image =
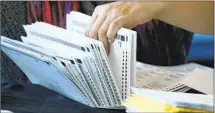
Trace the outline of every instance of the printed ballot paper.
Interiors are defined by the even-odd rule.
[[[142,88],[158,90],[176,92],[185,92],[191,89],[191,88],[196,90],[205,94],[213,94],[213,69],[208,67],[203,66],[195,63],[191,63],[175,66],[156,66],[143,63],[137,61],[136,66],[136,87],[138,88]]]
[[[129,96],[131,86],[135,86],[135,79],[136,71],[135,73],[136,59],[136,32],[128,29],[122,28],[117,32],[116,39],[111,45],[111,51],[108,57],[102,42],[89,38],[84,35],[84,32],[87,27],[91,17],[78,12],[72,12],[67,15],[67,29],[62,28],[42,22],[36,22],[30,25],[23,25],[25,31],[28,36],[21,36],[22,42],[12,40],[7,37],[1,36],[1,48],[11,60],[16,63],[34,84],[38,84],[55,91],[69,98],[89,106],[103,108],[113,108],[120,107],[123,100]]]

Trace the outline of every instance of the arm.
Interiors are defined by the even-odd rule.
[[[213,2],[115,2],[107,4],[98,6],[94,10],[90,24],[85,32],[86,36],[102,41],[108,54],[109,52],[109,43],[112,43],[117,32],[121,27],[131,29],[138,25],[146,23],[153,19],[157,19],[189,31],[205,34],[213,34],[213,19],[214,21],[213,12]]]
[[[181,28],[190,31],[203,34],[213,34],[214,30],[213,31],[214,21],[214,3],[212,2],[164,2],[164,6],[162,10],[155,18],[159,20],[163,21],[170,24]]]

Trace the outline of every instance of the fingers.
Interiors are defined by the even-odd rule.
[[[88,36],[89,36],[89,32],[92,26],[95,22],[98,16],[98,8],[96,9],[95,10],[92,15],[90,22],[85,32],[85,35]]]
[[[100,36],[99,39],[103,44],[106,52],[107,54],[108,55],[109,55],[110,49],[109,45],[110,47],[110,45],[108,41],[108,38]]]
[[[96,20],[90,29],[89,36],[90,37],[97,40],[98,38],[98,32],[100,28],[104,22],[106,18],[106,16],[98,16]]]
[[[128,26],[128,21],[129,21],[128,17],[124,16],[109,15],[106,19],[106,16],[100,17],[102,16],[98,17],[97,18],[96,20],[90,29],[89,36],[90,37],[91,37],[97,40],[98,39],[102,42],[106,51],[107,55],[109,55],[110,49],[110,42],[111,44],[114,40],[118,30],[122,27]]]
[[[100,41],[102,41],[106,51],[107,55],[109,55],[110,49],[109,38],[107,36],[107,31],[109,27],[111,20],[110,16],[109,18],[108,16],[105,21],[103,23],[98,32],[98,36]]]
[[[96,14],[94,14],[94,17],[93,15],[88,26],[85,32],[85,35],[88,36],[89,36],[89,33],[92,26],[95,22],[97,18],[98,15]]]
[[[120,27],[124,27],[126,24],[127,19],[126,18],[121,10],[123,10],[123,8],[120,8],[120,5],[125,4],[124,2],[117,2],[115,3],[109,4],[101,6],[97,6],[93,13],[92,18],[88,27],[85,33],[85,35],[89,37],[97,40],[99,39],[103,44],[108,55],[110,50],[110,47],[109,49],[110,43],[114,42],[115,36]]]
[[[120,4],[124,4],[124,2],[114,2],[112,3],[111,3],[103,5],[97,6],[94,11],[91,19],[87,29],[86,28],[85,35],[92,38],[93,38],[94,35],[95,37],[95,33],[93,32],[97,32],[98,34],[98,29],[97,31],[98,27],[101,27],[101,23],[105,21],[106,20],[102,17],[107,17],[109,13],[113,7],[114,6],[116,7],[120,5]],[[97,28],[97,29],[95,29],[93,28]],[[95,39],[97,39],[96,37]]]
[[[123,16],[120,17],[116,19],[112,22],[111,23],[109,26],[107,33],[107,37],[111,39],[114,39],[116,34],[117,34],[117,32],[121,27],[125,27],[128,26],[128,22],[127,19],[128,21],[127,17]]]
[[[110,43],[112,43],[114,41],[115,37],[115,36],[117,33],[117,32],[121,27],[128,26],[127,21],[128,23],[129,18],[128,20],[128,17],[122,16],[123,17],[118,17],[116,20],[114,16],[108,16],[108,17],[104,22],[100,28],[98,34],[99,40],[102,41],[106,51],[109,56],[110,48]]]

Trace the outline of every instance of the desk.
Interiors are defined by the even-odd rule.
[[[102,109],[92,108],[79,103],[64,97],[52,91],[38,85],[29,84],[27,85],[13,84],[15,85],[7,85],[2,87],[1,98],[2,100],[1,105],[2,103],[1,109],[4,109],[12,111],[15,113],[42,113],[125,113],[125,110],[114,110]],[[188,91],[191,93],[200,93],[194,90],[193,90]]]
[[[29,84],[25,86],[23,85],[16,84],[12,85],[8,85],[0,88],[2,89],[1,96],[2,101],[1,104],[1,109],[9,110],[15,113],[123,113],[126,111],[124,110],[118,110],[98,109],[89,107],[62,96],[52,91],[42,87],[38,85]]]

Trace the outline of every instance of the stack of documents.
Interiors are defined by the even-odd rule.
[[[110,66],[112,69],[113,74],[116,75],[115,78],[123,99],[127,98],[129,96],[130,92],[130,86],[135,86],[136,78],[136,49],[137,33],[134,31],[122,28],[118,31],[118,32],[113,44],[110,45],[110,53],[108,57],[109,63],[110,61]],[[87,15],[77,12],[73,11],[69,13],[71,14],[67,14],[67,24],[66,28],[67,30],[72,32],[73,31],[77,32],[83,35],[87,28],[89,24],[91,17]]]
[[[127,111],[128,113],[131,112],[163,112],[175,113],[180,112],[200,112],[211,113],[214,111],[213,108],[213,95],[190,94],[182,93],[171,92],[157,91],[153,90],[143,89],[132,88],[132,92],[133,92],[132,96],[125,100],[126,101],[122,104],[125,105],[127,107]]]
[[[28,77],[32,83],[41,85],[57,92],[71,99],[93,107],[108,108],[120,107],[122,101],[128,97],[130,93],[130,87],[135,85],[135,75],[135,71],[136,55],[136,32],[134,31],[122,28],[118,31],[116,39],[112,45],[111,43],[111,51],[108,57],[106,53],[102,42],[86,37],[83,33],[89,23],[90,17],[86,15],[76,12],[72,12],[67,15],[68,22],[67,29],[60,28],[43,22],[36,22],[30,25],[23,25],[27,36],[21,36],[22,42],[11,39],[7,37],[1,36],[1,49],[9,58],[13,60]],[[71,15],[73,20],[69,20]],[[77,28],[74,30],[69,28]]]
[[[142,88],[158,90],[176,92],[185,92],[191,89],[194,89],[202,93],[207,94],[213,94],[213,68],[206,67],[195,63],[190,63],[177,66],[157,66],[146,64],[137,61],[136,66],[136,73],[137,71],[136,78],[136,88]]]

